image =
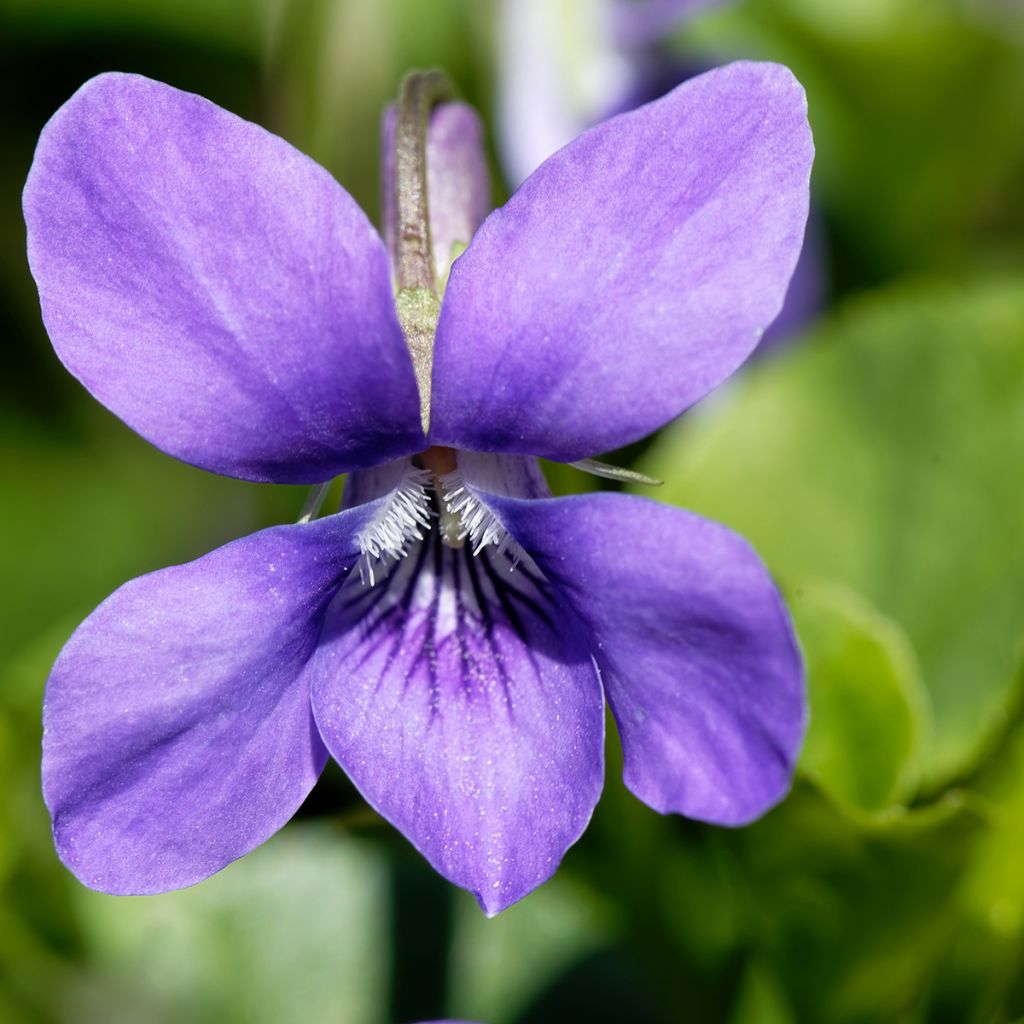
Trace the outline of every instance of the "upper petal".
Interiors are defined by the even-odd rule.
[[[57,848],[64,862],[86,885],[111,893],[153,893],[199,882],[260,843],[292,817],[317,778],[327,757],[312,720],[308,688],[301,673],[316,643],[326,605],[359,552],[355,537],[376,506],[369,506],[307,524],[272,528],[229,544],[193,562],[148,574],[123,585],[84,621],[61,652],[48,682],[44,706],[43,781]]]
[[[784,605],[770,577],[749,544],[726,528],[684,511],[634,497],[602,494],[531,502],[485,497],[504,523],[593,631],[594,650],[623,744],[626,783],[637,796],[656,809],[722,824],[743,824],[764,812],[787,792],[807,718],[802,663]]]
[[[355,202],[323,169],[281,139],[195,95],[135,75],[104,74],[88,82],[58,111],[43,130],[24,194],[29,260],[40,294],[44,321],[60,359],[97,399],[158,447],[188,462],[222,473],[256,480],[311,482],[422,447],[416,385],[395,311],[385,246]]]
[[[486,913],[497,913],[547,879],[588,823],[603,780],[603,700],[590,654],[577,626],[555,603],[526,565],[510,571],[510,560],[488,548],[478,556],[442,545],[435,529],[384,580],[369,588],[353,577],[334,603],[311,669],[313,710],[325,744],[371,805],[403,832],[443,876],[473,892]]]
[[[772,64],[737,63],[692,79],[659,100],[594,127],[545,162],[504,206],[482,223],[469,249],[454,265],[442,307],[435,350],[431,428],[432,442],[458,447],[531,453],[568,461],[616,448],[644,436],[699,399],[740,365],[779,310],[800,249],[807,212],[812,147],[803,90],[786,68]]]

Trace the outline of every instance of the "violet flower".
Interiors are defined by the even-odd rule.
[[[538,168],[506,205],[486,217],[450,273],[433,339],[413,307],[430,304],[430,290],[402,286],[406,224],[399,209],[394,294],[387,248],[350,196],[321,168],[278,138],[198,97],[134,75],[105,74],[85,84],[44,128],[24,196],[30,259],[50,337],[61,360],[95,397],[159,448],[201,468],[253,480],[315,484],[350,471],[342,512],[260,531],[191,562],[131,580],[101,604],[72,635],[53,668],[44,703],[43,782],[59,856],[86,885],[111,893],[152,893],[197,883],[265,840],[296,812],[331,754],[374,808],[403,832],[445,877],[474,892],[486,913],[497,913],[548,878],[587,824],[602,786],[605,698],[623,741],[626,785],[652,808],[731,826],[755,819],[787,792],[806,717],[800,659],[782,599],[756,555],[740,537],[690,513],[619,493],[551,499],[534,458],[577,461],[644,437],[706,394],[738,366],[779,310],[803,237],[812,149],[802,89],[783,66],[739,62],[690,81],[659,101],[593,128]],[[476,117],[462,103],[436,107],[430,122],[425,192],[397,193],[410,202],[440,197],[429,212],[436,249],[474,231],[486,190]]]

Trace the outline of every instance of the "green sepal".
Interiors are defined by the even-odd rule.
[[[440,300],[430,289],[423,287],[412,287],[399,290],[396,295],[396,308],[398,317],[412,360],[420,399],[421,423],[425,435],[429,429],[430,407],[430,388],[434,342],[440,311]]]

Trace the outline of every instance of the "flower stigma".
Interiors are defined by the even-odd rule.
[[[417,456],[415,461],[431,473],[431,480],[435,493],[441,499],[437,502],[438,508],[438,528],[440,532],[442,543],[451,548],[462,548],[470,532],[464,525],[453,503],[453,485],[457,486],[460,493],[464,490],[458,469],[455,450],[449,447],[433,446]]]

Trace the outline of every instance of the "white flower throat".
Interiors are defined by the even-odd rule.
[[[414,459],[403,459],[384,468],[391,484],[380,511],[359,534],[360,557],[357,565],[362,582],[371,586],[397,562],[407,556],[415,542],[421,541],[430,530],[437,528],[443,545],[457,549],[468,545],[474,557],[490,546],[499,555],[509,550],[511,570],[526,556],[497,517],[471,490],[458,467],[454,451],[446,448],[433,448]]]
[[[433,529],[442,546],[452,549],[468,548],[467,556],[478,556],[486,550],[493,556],[507,555],[496,562],[513,570],[521,563],[542,577],[541,572],[509,533],[502,522],[477,492],[525,500],[545,499],[551,496],[536,458],[528,456],[462,451],[436,445],[412,458],[404,458],[372,469],[353,472],[346,487],[344,506],[353,507],[384,498],[381,509],[358,536],[361,556],[358,563],[360,577],[368,586],[389,573],[391,567],[409,554]],[[626,483],[656,485],[661,482],[631,470],[588,459],[569,464],[588,473]]]

